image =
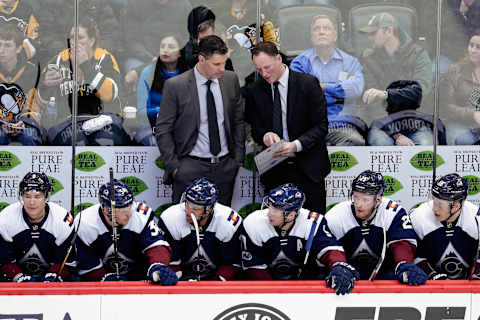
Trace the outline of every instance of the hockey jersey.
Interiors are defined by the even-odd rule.
[[[327,266],[323,263],[322,258],[328,251],[333,250],[344,251],[337,240],[331,233],[324,218],[320,214],[301,208],[294,224],[288,232],[283,232],[270,224],[268,216],[268,209],[254,211],[244,220],[241,238],[242,250],[242,264],[244,268],[268,269],[273,279],[280,280],[296,279],[299,273],[299,269],[302,265],[306,254],[306,244],[313,226],[318,228],[314,236],[310,252],[312,265],[308,266],[310,270],[308,277],[317,278],[321,274],[325,275]]]
[[[435,217],[433,213],[433,200],[424,203],[410,213],[410,215],[413,227],[418,237],[418,244],[417,257],[414,262],[418,264],[427,261],[436,272],[446,274],[449,279],[468,279],[473,266],[474,261],[477,256],[479,231],[478,216],[480,212],[478,207],[469,201],[464,201],[462,208],[462,212],[456,222],[452,223],[439,222]]]
[[[172,247],[172,255],[171,264],[174,269],[181,269],[183,275],[181,279],[194,279],[199,276],[202,279],[215,279],[217,269],[222,266],[227,266],[240,265],[240,246],[238,241],[239,229],[242,222],[241,216],[229,207],[216,203],[213,210],[205,226],[199,226],[200,242],[200,247],[197,246],[196,233],[194,226],[186,221],[185,203],[181,203],[176,205],[172,206],[162,213],[159,220],[159,226],[165,233],[168,241]]]
[[[396,266],[391,249],[393,243],[401,241],[406,241],[416,247],[416,238],[407,213],[404,208],[394,201],[388,198],[383,197],[375,216],[370,222],[357,220],[354,213],[354,208],[351,201],[343,201],[332,208],[325,216],[331,231],[334,236],[338,238],[344,248],[348,263],[354,266],[360,273],[362,280],[367,280],[370,276],[378,263],[381,256],[384,243],[386,244],[386,252],[378,278],[380,278],[380,274],[393,270]],[[386,234],[386,239],[384,239],[384,235],[383,228]]]
[[[73,222],[73,218],[65,209],[53,202],[48,202],[44,219],[39,224],[31,224],[21,202],[16,202],[6,207],[0,214],[0,265],[13,264],[18,265],[23,273],[35,277],[39,277],[45,274],[53,264],[60,265],[66,256],[67,251],[70,245],[74,233]],[[75,255],[71,254],[68,261],[68,265],[75,266]]]
[[[82,276],[99,269],[104,268],[106,272],[116,272],[115,264],[119,264],[119,274],[129,280],[141,280],[145,279],[148,268],[152,261],[149,262],[145,254],[146,251],[157,246],[168,246],[168,244],[164,239],[163,233],[158,227],[154,220],[154,213],[145,203],[134,202],[131,208],[131,216],[127,224],[117,228],[118,234],[118,260],[116,260],[112,235],[112,229],[106,220],[100,204],[94,205],[82,211],[76,218],[75,223],[79,224],[78,238],[76,242],[78,257],[78,265],[79,275]]]

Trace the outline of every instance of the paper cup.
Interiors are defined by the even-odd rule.
[[[137,110],[135,107],[131,106],[125,106],[123,110],[124,116],[125,118],[130,119],[136,118],[136,114]]]

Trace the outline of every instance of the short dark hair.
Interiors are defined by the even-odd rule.
[[[201,55],[205,57],[205,59],[208,59],[214,54],[226,55],[228,53],[228,49],[224,41],[219,37],[215,35],[211,35],[202,39],[199,43],[199,55]]]
[[[267,41],[262,41],[264,42],[260,42],[257,44],[255,46],[251,51],[252,57],[256,56],[263,52],[264,53],[272,57],[276,57],[280,53],[277,47],[274,43]]]
[[[7,41],[11,40],[14,41],[14,42],[17,47],[22,45],[24,37],[24,35],[20,32],[18,30],[14,25],[10,24],[7,24],[0,27],[0,39]]]

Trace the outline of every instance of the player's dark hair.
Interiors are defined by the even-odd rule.
[[[80,19],[78,23],[78,28],[82,28],[86,29],[88,37],[91,38],[95,38],[94,48],[98,47],[98,43],[100,39],[100,32],[97,24],[94,19],[85,16],[81,18]],[[74,23],[69,30],[71,30],[76,27]]]
[[[202,39],[199,44],[199,55],[200,55],[204,56],[207,60],[214,54],[226,55],[228,53],[228,49],[224,41],[219,37],[215,35],[211,35]]]
[[[264,42],[260,42],[257,44],[255,46],[251,51],[252,57],[256,56],[263,52],[264,53],[272,57],[276,57],[280,53],[277,47],[274,43],[267,41],[262,41]]]

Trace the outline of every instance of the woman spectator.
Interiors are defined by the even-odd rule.
[[[446,119],[447,135],[448,144],[467,145],[471,145],[477,143],[480,139],[474,134],[479,130],[473,130],[480,127],[480,28],[474,32],[470,38],[467,50],[467,55],[457,63],[450,66],[441,83],[440,93],[441,95],[442,118]]]
[[[165,81],[187,70],[184,61],[180,54],[180,44],[182,42],[178,34],[169,33],[160,38],[159,54],[155,64],[149,64],[141,72],[137,88],[137,103],[139,116],[141,122],[147,118],[149,125],[143,122],[139,124],[139,129],[136,136],[136,141],[143,145],[156,145],[156,142],[152,135],[152,129],[155,125],[158,111],[159,111],[163,88]]]

